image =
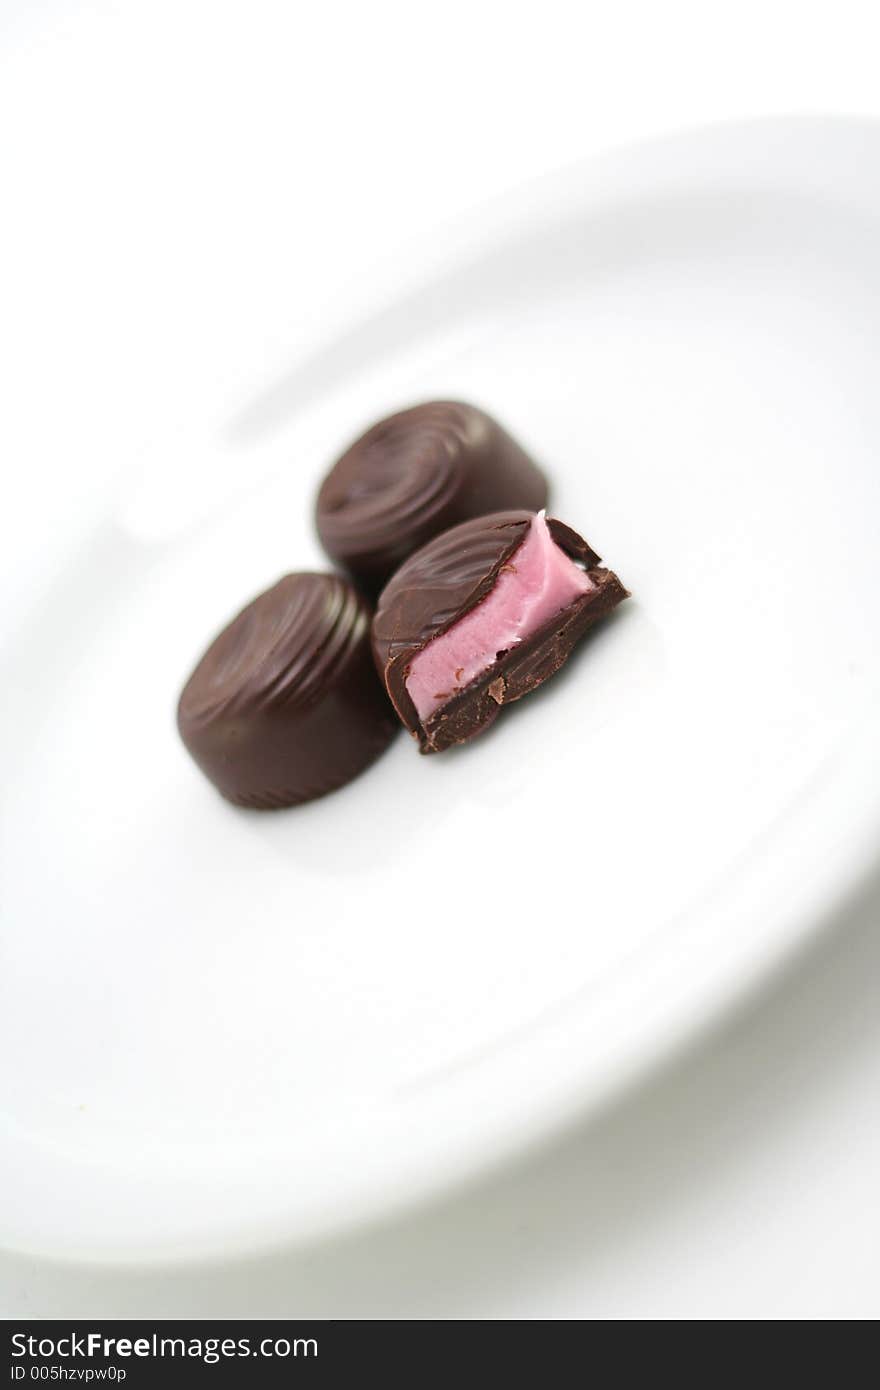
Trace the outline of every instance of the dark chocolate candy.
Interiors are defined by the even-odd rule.
[[[250,603],[213,641],[185,685],[178,705],[178,726],[183,742],[200,768],[225,797],[241,807],[272,808],[295,805],[334,790],[355,777],[386,749],[398,726],[377,677],[370,653],[370,607],[348,581],[331,573],[291,573]]]
[[[394,414],[374,425],[341,456],[325,479],[317,498],[317,528],[327,554],[356,578],[368,592],[375,593],[405,559],[434,536],[467,519],[511,507],[538,510],[547,504],[547,482],[541,470],[493,418],[471,405],[442,401],[423,404]]]
[[[373,624],[373,654],[391,699],[405,727],[418,739],[421,753],[438,752],[469,739],[492,723],[502,707],[533,691],[560,668],[585,632],[629,595],[615,574],[599,565],[599,557],[580,535],[558,520],[548,519],[549,536],[569,557],[583,567],[595,586],[517,645],[498,653],[490,667],[421,722],[406,685],[410,664],[418,653],[489,596],[503,567],[507,566],[529,531],[534,515],[524,511],[507,511],[469,521],[435,538],[413,556],[396,572],[379,597]]]

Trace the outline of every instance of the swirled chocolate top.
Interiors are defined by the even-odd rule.
[[[242,806],[265,808],[295,805],[336,789],[356,776],[386,748],[397,726],[374,669],[369,646],[371,609],[351,584],[340,576],[321,573],[299,573],[288,575],[251,602],[210,644],[184,687],[178,705],[178,726],[183,742],[200,768],[226,798]]]
[[[547,503],[547,482],[539,467],[493,418],[471,405],[438,400],[404,410],[377,423],[347,449],[324,480],[317,499],[317,525],[322,544],[332,559],[350,572],[367,591],[375,593],[409,555],[441,532],[465,520],[506,508],[540,509]]]

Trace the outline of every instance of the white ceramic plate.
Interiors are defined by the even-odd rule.
[[[373,311],[292,364],[282,353],[264,388],[181,431],[172,390],[159,384],[120,483],[85,491],[64,552],[21,555],[3,641],[0,1241],[14,1248],[127,1259],[224,1250],[306,1238],[418,1198],[527,1143],[607,1096],[730,1003],[824,920],[875,858],[880,844],[878,498],[880,435],[880,129],[868,124],[782,122],[701,132],[617,155],[526,189],[376,275]],[[406,738],[344,792],[293,812],[259,815],[230,809],[193,770],[173,731],[175,695],[204,641],[241,602],[287,570],[321,563],[310,520],[313,491],[327,463],[357,429],[393,405],[450,393],[485,404],[541,457],[553,481],[553,510],[583,531],[635,594],[560,677],[467,750],[422,760]],[[140,318],[139,360],[159,357],[165,324]],[[223,332],[213,320],[202,331],[207,359]],[[107,343],[103,370],[132,344]],[[266,350],[243,338],[224,353]]]

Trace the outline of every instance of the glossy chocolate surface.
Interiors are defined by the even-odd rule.
[[[514,702],[538,687],[564,664],[579,639],[628,595],[617,576],[599,565],[599,557],[581,536],[559,520],[547,519],[552,540],[586,571],[594,587],[521,644],[499,654],[491,667],[422,723],[405,685],[412,657],[488,595],[504,565],[508,564],[531,526],[532,512],[508,511],[471,520],[439,536],[411,557],[396,573],[380,595],[373,624],[373,650],[376,663],[398,715],[424,753],[437,752],[469,739],[493,722],[503,705]]]
[[[184,743],[199,767],[227,799],[239,805],[261,809],[295,805],[334,790],[355,777],[386,749],[398,727],[371,660],[369,636],[372,610],[348,580],[330,573],[291,573],[251,602],[212,642],[185,685],[178,705],[178,727]]]
[[[367,591],[374,594],[407,557],[438,534],[463,521],[508,507],[537,511],[547,504],[547,482],[540,469],[495,420],[478,408],[461,402],[429,402],[393,415],[375,424],[341,456],[323,483],[317,501],[317,526],[321,540],[331,559],[350,572]]]

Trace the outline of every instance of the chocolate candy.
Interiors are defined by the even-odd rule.
[[[390,697],[405,727],[416,737],[423,753],[437,752],[470,739],[493,722],[501,708],[537,688],[560,668],[584,633],[628,595],[617,576],[599,565],[599,558],[580,536],[561,522],[523,511],[506,511],[468,521],[431,540],[398,570],[381,594],[373,624],[373,653]]]
[[[523,450],[489,415],[470,405],[452,402],[430,402],[392,415],[373,426],[342,455],[324,481],[317,498],[317,527],[324,547],[333,560],[350,572],[368,592],[375,593],[410,554],[441,532],[468,519],[511,507],[537,510],[547,503],[547,483],[541,471]]]
[[[184,743],[199,767],[228,800],[245,807],[268,808],[291,806],[325,794],[347,783],[377,758],[391,740],[398,727],[374,670],[369,641],[371,611],[349,581],[332,574],[299,573],[288,575],[250,603],[211,643],[184,687],[178,706],[178,727]]]

